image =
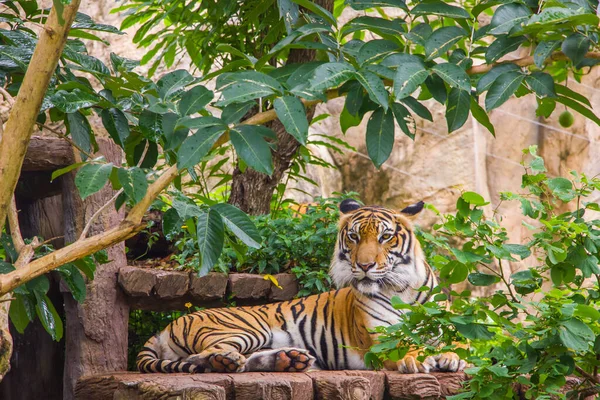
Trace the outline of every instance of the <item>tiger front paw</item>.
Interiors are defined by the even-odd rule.
[[[450,352],[443,353],[433,356],[433,358],[436,362],[436,370],[442,372],[456,372],[463,371],[467,366],[466,361],[461,359],[456,353]]]
[[[416,357],[410,355],[406,355],[402,360],[398,361],[397,366],[399,372],[405,374],[428,373],[432,372],[436,370],[438,364],[434,357],[429,356],[425,358],[423,362],[418,361]]]

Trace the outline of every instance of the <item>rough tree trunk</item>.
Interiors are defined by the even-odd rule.
[[[275,189],[290,166],[293,158],[301,145],[294,137],[287,133],[279,120],[276,120],[267,125],[277,134],[277,148],[272,151],[274,168],[271,177],[248,168],[243,173],[237,166],[234,171],[229,202],[249,214],[254,215],[269,214],[271,199]],[[316,53],[312,50],[294,49],[290,51],[288,63],[302,63],[314,61]],[[333,10],[333,0],[316,0],[315,2],[329,11]],[[314,114],[314,107],[310,107],[307,111],[307,119],[311,121]]]
[[[86,301],[82,304],[78,304],[69,292],[64,295],[66,316],[66,349],[64,369],[64,400],[74,399],[75,385],[80,376],[127,369],[127,328],[129,312],[129,306],[117,283],[117,273],[119,268],[126,265],[124,242],[107,249],[110,262],[97,268],[95,279],[88,283]],[[78,195],[76,189],[72,185],[70,197],[65,193],[66,211],[71,210],[71,215],[67,212],[66,219],[69,227],[77,227],[70,232],[66,232],[65,241],[72,242],[81,234],[82,219],[87,221],[95,212],[112,198],[115,193],[110,187],[106,187],[96,194],[89,197],[83,203],[76,201]],[[114,207],[110,207],[91,225],[90,236],[114,227],[122,220],[122,215],[114,211]],[[116,165],[121,165],[121,150],[115,144],[99,140],[100,153]]]

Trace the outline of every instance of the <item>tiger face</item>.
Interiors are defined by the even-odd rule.
[[[396,292],[403,291],[421,277],[419,272],[423,256],[407,216],[415,215],[422,210],[424,203],[420,202],[410,206],[399,212],[376,206],[361,207],[355,200],[344,200],[340,205],[341,216],[339,233],[330,271],[331,275],[337,287],[351,285],[361,293],[370,295],[381,292]]]

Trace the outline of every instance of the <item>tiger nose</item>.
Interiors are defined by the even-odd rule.
[[[375,266],[377,264],[374,262],[370,262],[372,263],[357,263],[358,266],[365,272],[366,272]]]

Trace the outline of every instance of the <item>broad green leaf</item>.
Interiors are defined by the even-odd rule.
[[[551,75],[543,72],[536,71],[525,77],[525,81],[531,88],[539,97],[556,97],[556,93],[554,87],[554,80]]]
[[[172,208],[176,210],[178,215],[183,221],[187,221],[193,218],[199,217],[204,214],[204,211],[197,205],[191,199],[183,197],[179,197],[174,199],[172,203]]]
[[[86,286],[85,281],[82,276],[79,270],[72,264],[67,264],[62,266],[57,269],[60,274],[65,282],[74,298],[78,303],[82,303],[85,299],[86,295]]]
[[[172,236],[177,234],[181,232],[181,227],[184,223],[182,219],[180,218],[178,213],[176,209],[170,207],[163,215],[163,225],[162,223],[163,234],[166,236]]]
[[[71,65],[72,69],[76,69],[96,75],[110,75],[110,70],[98,59],[94,57],[71,50],[68,47],[63,50],[63,56],[67,59],[79,65],[80,66]]]
[[[592,41],[586,36],[580,33],[573,33],[564,40],[562,44],[562,52],[569,57],[572,61],[574,66],[576,66],[583,61]]]
[[[353,77],[355,73],[355,69],[350,64],[337,62],[331,62],[318,66],[314,71],[314,75],[309,82],[309,87],[311,91],[322,91],[334,87],[339,86],[340,84]]]
[[[376,103],[382,106],[386,112],[388,108],[389,94],[384,85],[382,80],[376,75],[368,71],[364,70],[356,71],[356,78],[368,93],[370,98]]]
[[[433,32],[431,25],[425,23],[421,23],[413,27],[410,31],[405,33],[404,36],[406,39],[414,42],[423,46],[425,45],[426,41]]]
[[[454,19],[467,19],[471,18],[468,12],[463,8],[451,5],[442,1],[434,0],[435,1],[423,2],[419,2],[411,11],[411,15],[416,16],[423,16],[438,15],[444,17],[448,17]]]
[[[399,8],[406,11],[407,9],[405,2],[402,0],[348,0],[346,3],[355,10],[365,10],[378,7],[392,7]]]
[[[429,36],[425,43],[425,52],[429,61],[443,55],[458,42],[466,37],[466,32],[461,28],[454,26],[447,27],[443,27],[436,30]]]
[[[555,84],[555,91],[559,94],[565,97],[573,99],[577,102],[585,104],[587,107],[592,108],[592,106],[588,98],[583,95],[572,90],[565,85]]]
[[[139,125],[145,137],[149,140],[154,142],[158,142],[162,134],[162,115],[157,113],[152,112],[144,109],[139,119]]]
[[[418,63],[407,63],[398,68],[394,80],[394,94],[396,99],[401,99],[407,97],[412,93],[426,80],[429,75],[429,73],[422,62]]]
[[[538,14],[534,14],[529,20],[523,30],[523,33],[533,33],[541,31],[545,29],[550,30],[556,29],[561,24],[574,26],[579,25],[584,25],[588,24],[594,26],[598,26],[598,17],[592,13],[586,12],[584,8],[551,7],[547,7]]]
[[[347,96],[346,94],[345,108],[350,114],[354,116],[358,116],[365,98],[364,91],[362,85],[358,82],[351,81],[348,86],[349,88]]]
[[[231,230],[238,238],[248,246],[259,249],[262,238],[256,227],[250,218],[243,212],[236,207],[232,205],[224,203],[220,203],[211,207],[211,209],[215,210],[220,214],[225,226]]]
[[[502,5],[495,10],[488,33],[492,35],[498,35],[509,34],[514,27],[522,24],[528,21],[531,14],[530,9],[525,5],[517,3],[510,3]]]
[[[354,127],[360,125],[362,118],[357,115],[351,114],[345,106],[340,115],[340,126],[344,135],[350,127]]]
[[[304,106],[298,98],[293,96],[285,96],[274,100],[274,107],[278,117],[286,129],[286,131],[296,138],[302,145],[306,145],[306,141],[308,137],[308,128],[309,126]]]
[[[446,119],[449,133],[458,129],[464,125],[468,118],[470,109],[471,99],[470,92],[456,88],[452,88],[447,98],[446,111]]]
[[[36,303],[36,313],[45,329],[55,341],[60,341],[63,335],[63,325],[62,321],[50,299],[45,294],[35,293],[37,302]]]
[[[235,128],[230,131],[230,139],[238,155],[244,162],[257,171],[269,175],[273,173],[273,165],[270,147],[263,137],[273,133],[268,128],[260,126],[250,125],[242,125]]]
[[[113,168],[113,163],[107,164],[88,164],[82,167],[78,172],[75,179],[75,183],[79,191],[81,198],[84,199],[97,192],[103,188],[107,182]]]
[[[462,199],[469,204],[471,204],[477,206],[482,206],[488,204],[482,196],[477,193],[469,191],[468,192],[464,192],[461,196]]]
[[[129,125],[126,117],[122,111],[116,108],[112,108],[108,109],[103,109],[100,114],[102,119],[103,125],[113,140],[120,146],[124,148],[126,141],[130,134]]]
[[[32,320],[35,313],[35,307],[28,296],[19,294],[15,294],[15,300],[11,301],[9,312],[10,319],[17,331],[22,334],[24,333],[25,329]]]
[[[213,127],[220,126],[226,129],[226,125],[225,121],[215,117],[209,116],[195,118],[189,117],[184,117],[178,120],[174,129],[178,130],[182,128],[194,129],[198,129],[202,128],[204,129]]]
[[[575,316],[579,316],[585,318],[589,318],[593,320],[593,321],[597,321],[600,317],[600,312],[594,307],[588,305],[582,304],[578,304],[575,306],[575,310],[574,314]]]
[[[454,64],[448,63],[439,64],[435,65],[430,69],[434,72],[441,78],[449,85],[454,88],[460,89],[464,91],[470,92],[471,88],[470,78],[464,70],[458,66]]]
[[[455,326],[458,332],[468,339],[475,340],[490,340],[494,338],[494,333],[490,332],[486,326],[479,324],[474,323],[468,324],[462,324],[454,323]]]
[[[517,244],[503,244],[502,247],[506,250],[510,252],[512,254],[518,255],[522,260],[530,256],[531,252],[528,247],[523,245]]]
[[[368,153],[375,166],[379,168],[389,157],[393,148],[394,142],[394,120],[392,112],[385,112],[383,108],[380,108],[371,115],[367,125],[366,138],[366,144]]]
[[[514,72],[508,72],[499,76],[491,85],[486,96],[485,103],[486,110],[489,111],[500,106],[512,96],[518,88],[524,79],[524,75],[516,71]]]
[[[218,106],[225,106],[232,103],[241,103],[275,94],[282,94],[284,90],[280,83],[275,79],[268,75],[254,71],[245,71],[243,72],[233,73],[228,75],[226,84],[220,87],[222,94],[221,100],[215,104]]]
[[[182,91],[186,86],[192,83],[195,79],[188,71],[180,69],[166,74],[160,78],[157,84],[158,89],[158,93],[161,99],[166,100],[170,99],[175,95]]]
[[[222,111],[221,116],[222,122],[226,124],[237,123],[247,114],[247,112],[257,105],[256,101],[252,100],[244,103],[233,103],[226,106]]]
[[[560,199],[566,202],[571,201],[575,197],[575,193],[573,189],[573,185],[571,181],[565,178],[557,177],[548,180],[547,184],[552,193]]]
[[[221,135],[225,132],[226,126],[223,125],[219,126],[217,125],[198,129],[196,133],[186,139],[181,146],[178,152],[178,156],[177,165],[179,170],[181,170],[192,167],[199,163],[207,155]]]
[[[65,120],[65,124],[67,128],[67,131],[71,136],[74,142],[82,149],[89,154],[92,149],[91,137],[92,133],[91,127],[86,117],[78,112],[67,114],[67,118]],[[84,161],[88,157],[82,153],[82,158]]]
[[[211,209],[199,216],[197,220],[197,239],[199,250],[201,257],[201,265],[199,273],[200,276],[206,275],[217,261],[221,253],[224,242],[224,228],[222,219],[220,215],[217,211]]]
[[[546,61],[550,56],[560,45],[560,41],[541,41],[536,47],[534,51],[534,59],[535,65],[539,68],[543,68]]]
[[[477,84],[477,94],[480,94],[488,90],[498,77],[508,72],[520,72],[520,68],[513,64],[502,64],[493,68],[488,72],[482,76],[479,80]]]
[[[73,113],[80,109],[95,106],[100,100],[100,98],[94,94],[82,91],[81,89],[76,88],[71,91],[59,90],[51,96],[51,102],[61,111],[67,113]]]
[[[387,40],[379,40],[375,39],[367,42],[361,46],[356,57],[357,62],[361,65],[368,64],[373,64],[388,55],[400,49],[397,43]]]
[[[511,37],[507,35],[498,36],[496,40],[490,45],[486,51],[485,55],[485,59],[487,64],[491,64],[495,62],[501,58],[501,57],[518,49],[519,47],[526,40],[525,36]]]
[[[468,274],[468,280],[472,285],[477,286],[489,286],[499,282],[500,278],[494,275],[487,274],[478,272]]]
[[[121,184],[126,194],[135,204],[142,200],[146,193],[148,188],[148,184],[145,173],[139,167],[133,167],[131,168],[119,168],[117,173],[119,181]]]
[[[405,32],[404,27],[405,23],[402,19],[388,20],[381,18],[369,16],[362,16],[355,18],[342,27],[341,31],[344,36],[354,32],[368,30],[387,39],[392,40]]]
[[[583,322],[575,318],[572,318],[563,322],[559,330],[559,334],[562,344],[576,352],[584,352],[588,350],[595,338],[593,331]]]
[[[180,116],[185,116],[193,114],[198,112],[204,109],[206,105],[212,101],[214,97],[214,93],[203,86],[196,86],[191,89],[185,92],[182,96],[178,106]]]
[[[87,256],[83,258],[73,261],[73,264],[82,272],[86,275],[88,279],[93,280],[96,270],[96,261],[100,264],[104,264],[109,263],[108,256],[102,257],[100,256],[101,252],[97,252],[99,253],[94,253],[93,257],[91,256]]]
[[[291,0],[295,3],[317,15],[321,17],[327,21],[327,22],[333,26],[337,26],[337,21],[330,11],[327,10],[314,2],[307,0]]]
[[[447,89],[445,84],[443,80],[439,76],[435,75],[431,75],[426,79],[425,84],[426,87],[437,102],[441,104],[445,104],[447,97]]]
[[[295,3],[290,0],[278,0],[277,3],[279,11],[280,18],[284,21],[288,35],[291,33],[292,28],[296,23],[299,17],[299,6]]]
[[[422,104],[411,96],[404,98],[400,101],[407,106],[416,114],[420,117],[429,121],[433,122],[433,117],[430,111]]]
[[[488,114],[485,111],[479,104],[475,98],[476,97],[471,97],[471,113],[474,118],[482,125],[487,128],[490,133],[495,137],[495,129],[491,122],[490,122]]]
[[[76,163],[68,166],[64,168],[60,169],[57,170],[52,173],[51,180],[52,181],[61,176],[69,172],[86,164],[85,162],[79,162],[81,163]]]

